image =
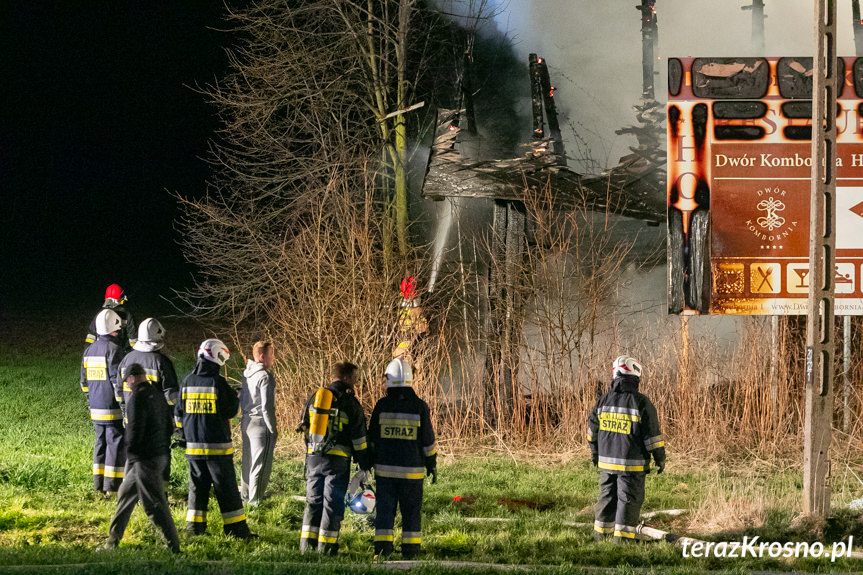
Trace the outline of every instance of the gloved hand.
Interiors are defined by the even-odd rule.
[[[662,474],[664,470],[665,466],[665,460],[664,460],[660,462],[657,462],[657,474]]]
[[[186,448],[186,444],[185,440],[181,437],[175,435],[172,439],[171,448],[177,448],[184,449]]]
[[[598,463],[599,459],[598,453],[594,453],[591,457],[593,466],[596,467],[598,467]]]
[[[428,467],[427,470],[427,475],[431,477],[431,484],[436,484],[437,482],[437,473],[436,466],[432,467]]]

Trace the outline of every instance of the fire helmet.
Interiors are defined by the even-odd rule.
[[[373,487],[370,485],[368,475],[365,471],[361,470],[354,475],[351,480],[347,492],[347,505],[352,512],[359,514],[369,514],[374,511],[376,504],[376,497]]]
[[[640,378],[642,374],[643,368],[641,364],[636,359],[623,355],[615,359],[613,365],[613,377],[617,377],[619,375],[633,375]]]
[[[96,316],[95,322],[97,335],[107,335],[119,331],[122,327],[122,321],[120,316],[114,311],[110,309],[104,309]]]
[[[412,386],[412,369],[409,363],[405,360],[401,358],[395,358],[387,366],[385,372],[386,382],[385,384],[387,388],[396,387],[408,387]]]
[[[230,353],[226,345],[220,339],[211,338],[202,342],[198,350],[197,355],[199,357],[217,364],[217,365],[222,366],[227,362],[230,356]]]
[[[400,291],[404,299],[413,299],[416,295],[416,282],[414,277],[405,277],[400,284]]]
[[[107,287],[105,294],[105,299],[112,299],[117,301],[121,303],[125,302],[127,298],[122,288],[117,284],[112,284]]]
[[[165,329],[157,319],[153,318],[146,318],[140,325],[138,329],[138,338],[137,343],[132,347],[139,351],[153,351],[161,349],[164,345]]]

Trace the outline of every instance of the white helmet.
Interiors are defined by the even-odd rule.
[[[412,386],[412,368],[408,362],[401,358],[396,358],[391,361],[386,368],[385,372],[387,388],[395,387]]]
[[[359,514],[368,514],[374,511],[376,504],[376,498],[374,490],[368,482],[368,474],[361,470],[351,479],[347,493],[347,505],[352,512]]]
[[[640,378],[643,370],[642,366],[636,359],[623,355],[616,358],[613,364],[613,377],[617,377],[619,375],[633,375]]]
[[[197,352],[197,356],[217,364],[217,365],[222,366],[227,362],[230,356],[230,353],[226,345],[220,339],[211,338],[202,342]]]
[[[153,351],[161,349],[164,345],[165,329],[157,319],[153,318],[146,318],[140,325],[138,329],[138,339],[133,348],[139,351]]]
[[[96,330],[98,335],[107,335],[119,331],[122,327],[122,321],[120,316],[114,311],[110,309],[103,309],[97,316],[95,320]]]

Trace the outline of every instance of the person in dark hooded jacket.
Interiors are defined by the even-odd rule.
[[[600,469],[600,492],[595,512],[594,535],[598,540],[613,535],[616,542],[634,541],[645,493],[645,476],[649,472],[651,454],[661,474],[664,469],[666,456],[656,409],[646,396],[637,392],[643,368],[635,359],[621,355],[614,362],[611,389],[598,400],[589,417],[588,440],[591,450],[593,464]]]

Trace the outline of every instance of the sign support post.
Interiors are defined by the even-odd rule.
[[[815,25],[816,49],[813,64],[812,133],[812,161],[810,211],[809,280],[805,380],[806,387],[804,435],[803,500],[804,513],[824,517],[830,513],[829,461],[828,452],[832,434],[833,391],[835,301],[836,143],[837,138],[836,115],[836,0],[815,0]]]

